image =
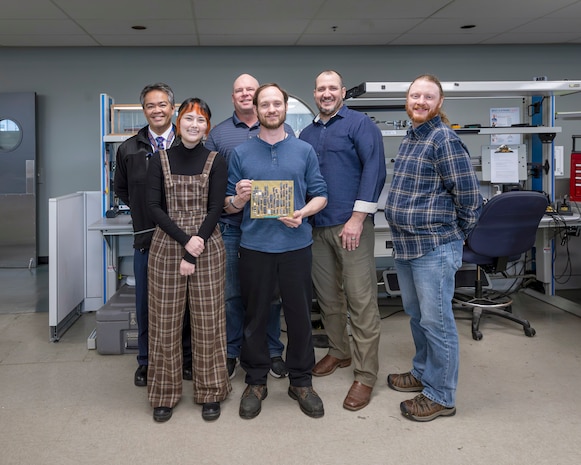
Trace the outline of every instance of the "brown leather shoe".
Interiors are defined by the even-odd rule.
[[[328,354],[320,360],[315,366],[312,371],[313,376],[326,376],[331,374],[338,368],[342,368],[347,367],[351,364],[352,358],[343,359],[339,359]]]
[[[354,381],[344,401],[343,406],[346,410],[356,411],[366,407],[369,403],[372,391],[373,388],[363,384],[358,381]]]

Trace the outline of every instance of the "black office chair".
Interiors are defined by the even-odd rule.
[[[477,265],[474,295],[469,295],[456,291],[454,298],[455,308],[472,310],[472,335],[474,340],[482,340],[482,334],[479,329],[482,314],[493,314],[513,321],[522,325],[526,336],[532,337],[536,333],[528,321],[514,315],[511,308],[512,300],[509,296],[492,297],[483,291],[482,280],[482,272],[493,273],[506,271],[507,263],[517,260],[534,245],[538,226],[548,204],[546,196],[538,192],[528,191],[511,191],[494,196],[484,205],[479,221],[465,242],[463,253],[463,262]]]

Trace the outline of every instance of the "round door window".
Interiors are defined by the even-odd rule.
[[[295,96],[289,96],[288,103],[287,117],[285,122],[292,127],[297,137],[298,137],[301,131],[312,122],[315,115],[308,105]]]
[[[18,123],[10,119],[0,119],[0,152],[8,152],[13,150],[17,148],[20,144],[22,140],[22,131]]]

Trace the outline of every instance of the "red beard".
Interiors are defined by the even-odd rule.
[[[406,111],[412,122],[418,125],[422,124],[432,119],[438,115],[440,110],[439,108],[435,108],[429,109],[429,111],[420,115],[414,114],[413,108],[425,109],[418,105],[414,104],[412,105],[414,106],[406,105]]]

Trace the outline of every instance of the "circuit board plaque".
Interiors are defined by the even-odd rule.
[[[256,219],[287,217],[292,217],[294,210],[294,181],[290,180],[269,180],[267,181],[253,180],[252,185],[250,212],[251,218]]]

